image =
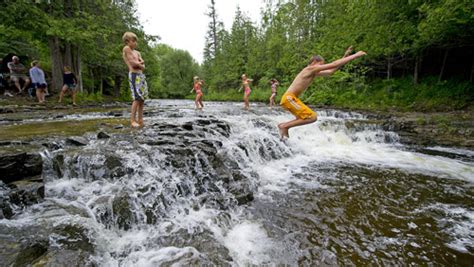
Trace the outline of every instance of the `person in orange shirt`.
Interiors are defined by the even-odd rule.
[[[300,126],[316,122],[317,118],[317,114],[303,103],[298,97],[298,96],[304,92],[316,77],[325,76],[329,76],[336,72],[343,65],[355,59],[366,55],[366,52],[361,51],[349,56],[352,51],[352,45],[346,51],[343,57],[326,65],[323,58],[318,55],[312,56],[312,57],[308,65],[297,75],[288,89],[281,99],[280,105],[293,114],[296,118],[290,121],[278,124],[278,127],[281,139],[289,138],[289,129],[293,127]]]

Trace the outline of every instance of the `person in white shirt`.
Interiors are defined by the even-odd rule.
[[[35,60],[31,63],[32,68],[29,70],[30,78],[31,78],[33,87],[36,89],[36,96],[38,100],[41,104],[45,102],[45,97],[47,86],[44,73],[42,69],[41,70],[39,61]]]

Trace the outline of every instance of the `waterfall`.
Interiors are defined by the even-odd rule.
[[[11,220],[0,220],[0,224],[11,229],[35,229],[42,226],[49,248],[80,251],[78,258],[85,264],[105,266],[211,265],[247,265],[319,263],[334,264],[371,262],[371,256],[377,249],[362,244],[353,246],[366,248],[354,251],[362,258],[351,262],[336,254],[341,251],[322,247],[328,242],[342,242],[330,237],[325,241],[308,242],[313,234],[295,226],[296,230],[284,229],[285,220],[280,220],[292,212],[285,207],[290,199],[305,203],[304,195],[356,190],[359,184],[366,184],[373,172],[385,175],[388,183],[392,183],[391,177],[399,177],[404,181],[410,177],[423,181],[455,181],[457,188],[474,182],[474,162],[417,152],[402,144],[396,133],[384,130],[381,124],[359,113],[330,110],[318,111],[318,121],[313,124],[290,129],[290,140],[280,141],[276,124],[292,118],[277,108],[253,107],[249,113],[240,109],[240,103],[214,103],[207,105],[205,112],[193,111],[191,101],[147,101],[146,127],[141,130],[126,130],[112,135],[108,140],[87,136],[87,146],[71,146],[62,141],[59,149],[45,150],[42,154],[44,159],[45,201],[33,206]],[[452,243],[470,253],[473,239],[458,232],[454,235],[456,240],[468,238],[469,242]],[[472,223],[460,216],[457,226],[472,227]],[[386,256],[386,264],[400,264],[397,257]],[[463,205],[463,214],[474,215],[472,206]],[[301,219],[304,224],[312,220],[324,225],[320,217]],[[311,248],[310,243],[320,248],[316,254]],[[346,227],[351,223],[349,219],[346,225],[326,227]],[[417,210],[429,210],[432,205]],[[325,229],[318,234],[324,236]]]

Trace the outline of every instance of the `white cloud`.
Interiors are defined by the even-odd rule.
[[[186,50],[199,62],[202,62],[202,56],[209,19],[205,14],[208,10],[211,0],[136,0],[138,7],[139,17],[147,34],[159,35],[161,38],[161,42],[169,45],[175,48]],[[245,13],[256,23],[260,22],[260,15],[261,9],[264,5],[262,0],[215,0],[217,13],[220,20],[223,21],[226,28],[230,29],[234,18],[237,5]]]

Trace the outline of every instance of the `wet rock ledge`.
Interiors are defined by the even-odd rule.
[[[44,184],[41,176],[43,169],[43,161],[41,156],[39,153],[35,153],[0,151],[0,219],[10,219],[16,212],[21,210],[27,206],[40,202],[44,197]]]

